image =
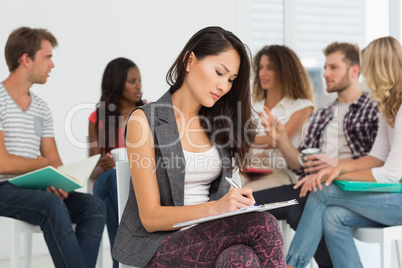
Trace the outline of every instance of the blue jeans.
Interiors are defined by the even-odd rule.
[[[102,201],[92,195],[75,192],[70,192],[68,198],[63,201],[57,195],[45,191],[25,189],[14,186],[7,181],[0,182],[0,216],[14,218],[40,227],[42,231],[55,267],[95,267],[101,239],[104,227],[106,214],[105,206]],[[74,231],[72,224],[77,224]]]
[[[328,188],[323,184],[323,190],[310,193],[302,216],[291,244],[286,260],[287,264],[296,267],[306,267],[313,256],[323,234],[333,263],[335,267],[362,267],[358,252],[353,240],[352,232],[352,228],[361,227],[374,227],[402,225],[402,193],[389,193],[349,192],[341,190],[338,186],[331,184]]]
[[[95,182],[93,189],[93,194],[98,197],[105,202],[107,211],[106,223],[111,247],[112,248],[114,244],[114,240],[117,232],[118,226],[118,218],[117,197],[117,193],[116,170],[112,169],[102,173]],[[118,268],[118,262],[113,259],[113,267]]]

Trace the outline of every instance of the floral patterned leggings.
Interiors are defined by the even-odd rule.
[[[270,213],[264,212],[253,212],[225,218],[200,224],[186,230],[178,231],[167,236],[162,243],[153,257],[145,267],[259,267],[286,267],[283,252],[283,238],[277,221]]]

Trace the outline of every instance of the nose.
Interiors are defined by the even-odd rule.
[[[231,87],[231,83],[230,82],[226,80],[227,81],[221,81],[218,86],[218,89],[224,94],[225,94],[229,91]]]
[[[50,59],[50,66],[48,67],[53,68],[55,67],[54,61],[53,63],[52,59]]]
[[[325,67],[323,75],[324,78],[328,77],[328,71]]]

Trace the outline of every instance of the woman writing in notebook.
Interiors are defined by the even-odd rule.
[[[402,176],[402,168],[400,162],[402,143],[402,112],[400,108],[402,101],[402,48],[399,42],[392,37],[383,37],[371,42],[361,53],[361,69],[367,85],[373,92],[373,99],[379,102],[379,107],[382,115],[376,140],[369,155],[352,161],[342,163],[335,167],[321,170],[318,174],[313,174],[301,180],[295,187],[302,187],[301,195],[305,195],[309,191],[315,190],[309,196],[306,206],[289,250],[286,261],[290,267],[306,267],[312,257],[323,233],[334,267],[362,267],[358,252],[354,243],[352,233],[352,228],[359,227],[382,227],[402,224],[402,193],[351,192],[342,190],[338,186],[330,183],[334,180],[363,181],[385,183],[400,183]]]
[[[167,79],[171,87],[157,102],[148,104],[133,111],[126,127],[126,142],[133,185],[120,223],[113,250],[113,255],[119,262],[134,266],[157,267],[220,267],[233,264],[244,267],[248,264],[254,267],[284,267],[281,233],[275,218],[267,212],[244,214],[207,222],[180,231],[172,226],[177,223],[229,212],[254,204],[254,199],[250,188],[241,188],[231,189],[224,177],[232,177],[232,156],[236,165],[242,167],[247,152],[255,137],[254,122],[251,118],[249,87],[250,61],[245,46],[235,35],[218,27],[207,27],[196,33],[188,42],[167,74]]]

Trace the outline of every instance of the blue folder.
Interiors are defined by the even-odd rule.
[[[351,181],[334,181],[335,185],[336,184],[342,189],[346,191],[357,191],[378,192],[393,192],[397,193],[402,192],[402,184],[400,183],[381,183],[371,182]]]

